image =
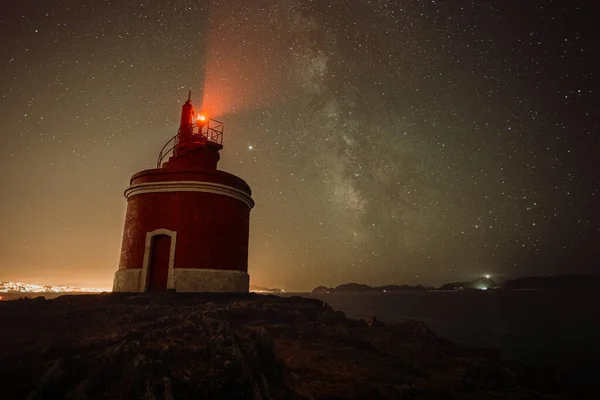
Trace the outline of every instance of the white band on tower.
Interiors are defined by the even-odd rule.
[[[165,182],[160,182],[144,183],[133,185],[126,189],[124,194],[127,199],[139,194],[166,192],[200,192],[217,194],[233,198],[242,202],[252,209],[255,203],[251,196],[245,192],[227,185],[209,182],[193,181],[169,181]]]

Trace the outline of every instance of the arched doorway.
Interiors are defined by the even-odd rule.
[[[147,291],[166,291],[168,282],[170,253],[171,249],[171,236],[164,234],[153,235],[151,239],[147,278]]]

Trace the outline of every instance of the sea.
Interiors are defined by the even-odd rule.
[[[467,347],[489,347],[501,350],[504,359],[517,361],[533,367],[551,367],[592,376],[600,376],[600,290],[515,290],[511,291],[409,291],[366,293],[286,293],[281,296],[301,296],[319,299],[329,304],[333,309],[343,311],[349,318],[364,319],[374,317],[385,323],[398,323],[408,320],[421,320],[440,337]],[[36,297],[41,295],[47,298],[54,298],[65,293],[0,293],[4,301],[23,297]]]

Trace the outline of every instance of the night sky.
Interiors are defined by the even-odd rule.
[[[597,11],[590,1],[493,0],[402,1],[398,0],[340,1],[183,1],[1,0],[0,11],[0,280],[110,287],[118,264],[126,203],[122,193],[134,172],[155,166],[158,151],[177,131],[180,108],[192,88],[194,105],[226,124],[220,169],[239,175],[251,185],[256,206],[251,213],[249,270],[252,284],[295,290],[353,282],[371,284],[432,284],[468,279],[488,273],[498,280],[519,276],[564,273],[597,273],[600,256],[600,162],[600,56]]]

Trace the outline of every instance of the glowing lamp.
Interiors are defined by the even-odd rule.
[[[199,114],[198,113],[197,120],[200,123],[202,123],[206,122],[207,119],[206,116]]]

